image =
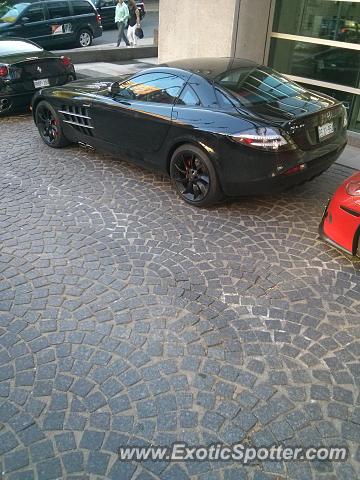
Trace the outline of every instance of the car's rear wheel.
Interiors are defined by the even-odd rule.
[[[41,137],[45,143],[49,146],[53,148],[62,148],[70,143],[63,133],[62,130],[59,117],[56,111],[49,103],[45,101],[41,101],[36,107],[35,116],[35,122],[39,131]]]
[[[202,207],[210,206],[221,198],[221,190],[214,166],[208,156],[199,148],[189,143],[178,148],[172,156],[170,163],[170,176],[175,187],[178,193],[183,200],[188,203],[195,206]]]
[[[77,43],[76,41],[77,47],[87,47],[91,46],[93,39],[92,33],[89,30],[83,29],[79,31],[77,38]]]

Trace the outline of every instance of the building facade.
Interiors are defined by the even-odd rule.
[[[322,91],[343,101],[348,110],[349,116],[349,130],[360,131],[360,1],[308,0],[276,0],[272,28],[269,41],[270,45],[268,60],[269,65],[287,75],[292,79],[305,85],[309,88]]]
[[[349,114],[349,129],[360,133],[360,0],[351,1],[343,0],[221,0],[160,0],[160,20],[159,49],[160,59],[164,61],[171,59],[201,56],[230,56],[234,55],[265,63],[311,89],[321,91],[335,97],[344,102]]]

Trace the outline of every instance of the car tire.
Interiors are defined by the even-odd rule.
[[[53,148],[61,148],[66,146],[70,144],[69,140],[65,136],[62,130],[60,121],[59,117],[57,113],[50,103],[46,101],[40,101],[36,107],[35,114],[35,122],[41,137],[45,144]]]
[[[185,144],[175,150],[170,161],[170,176],[173,184],[179,195],[183,200],[191,205],[199,207],[207,207],[212,205],[221,199],[222,195],[221,189],[213,163],[205,152],[201,149],[191,144]]]
[[[80,48],[87,47],[91,46],[93,40],[93,36],[91,32],[90,31],[86,29],[83,29],[78,32],[76,43],[76,46]]]

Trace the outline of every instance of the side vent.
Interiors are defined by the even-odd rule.
[[[93,129],[92,120],[89,114],[89,109],[85,107],[64,105],[58,111],[64,117],[62,121],[69,124],[74,128],[80,132],[86,135],[93,137]]]

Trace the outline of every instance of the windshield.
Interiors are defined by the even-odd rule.
[[[36,45],[19,40],[4,40],[0,42],[0,56],[4,56],[9,55],[25,53],[38,53],[44,50]]]
[[[24,10],[29,4],[30,3],[25,3],[11,4],[7,2],[0,2],[0,22],[5,23],[15,23],[16,21]]]
[[[260,66],[241,68],[225,72],[215,79],[216,83],[230,91],[238,100],[243,105],[252,104],[250,105],[265,103],[269,103],[298,96],[305,93],[305,89],[289,80],[284,76],[267,67]]]

